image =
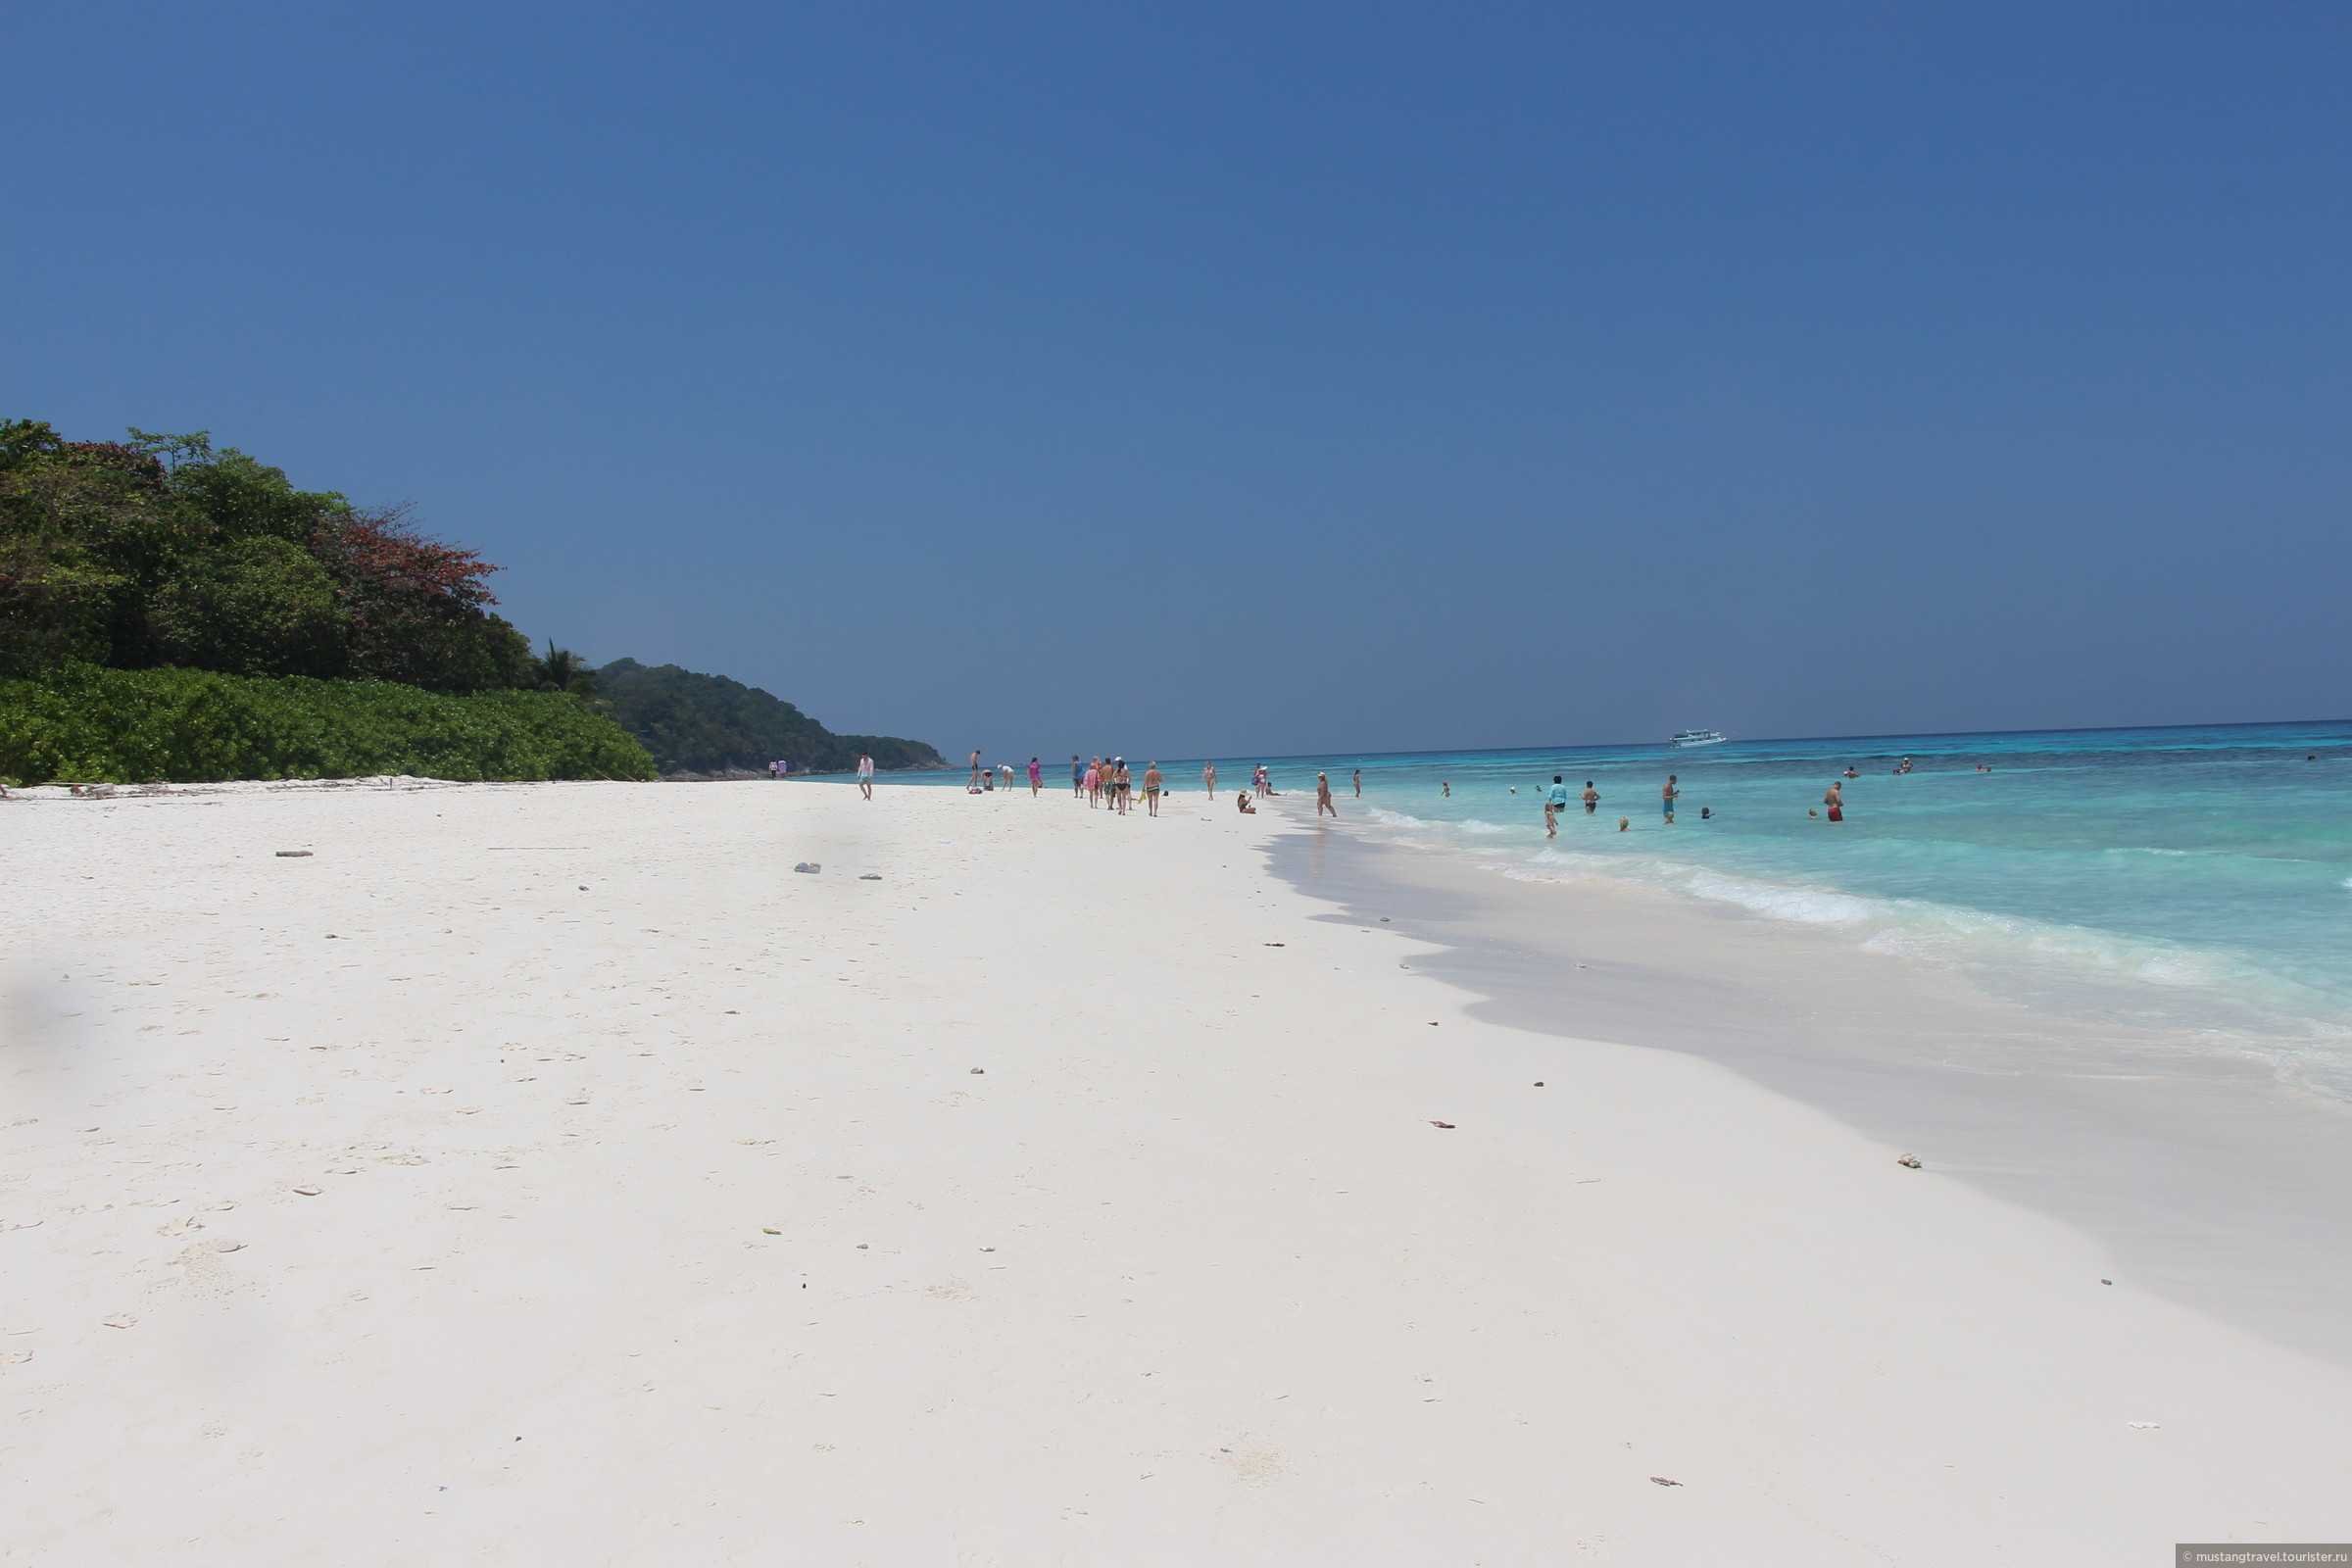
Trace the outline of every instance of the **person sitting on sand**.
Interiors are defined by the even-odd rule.
[[[985,792],[994,793],[997,787],[996,770],[992,768],[983,771],[983,788]]]
[[[1592,780],[1587,780],[1583,789],[1582,799],[1586,814],[1591,815],[1594,814],[1600,798]]]
[[[1251,803],[1251,792],[1246,788],[1239,791],[1236,796],[1238,812],[1242,814],[1255,814],[1255,808]]]
[[[1158,813],[1158,805],[1164,781],[1155,760],[1148,764],[1143,783],[1149,815],[1155,817]]]
[[[1335,820],[1337,816],[1336,807],[1333,803],[1328,777],[1325,772],[1319,771],[1316,776],[1317,790],[1317,815],[1319,819],[1327,811]]]

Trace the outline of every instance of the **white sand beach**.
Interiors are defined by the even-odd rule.
[[[1314,831],[1305,795],[1250,819],[1188,790],[1155,821],[1092,812],[1065,792],[971,798],[955,789],[755,784],[295,789],[0,803],[11,931],[0,982],[0,1562],[2155,1564],[2179,1542],[2352,1537],[2352,1371],[2138,1287],[2097,1244],[1694,1055],[1530,1032],[1471,1014],[1471,997],[1408,966],[1429,948],[1303,895],[1266,869],[1270,840]],[[1884,1007],[1890,969],[1855,956],[1833,1004]]]

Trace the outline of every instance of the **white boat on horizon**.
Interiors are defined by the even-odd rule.
[[[1676,749],[1723,744],[1730,738],[1712,729],[1683,730],[1671,738],[1669,745]]]

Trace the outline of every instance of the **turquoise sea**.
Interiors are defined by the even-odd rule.
[[[1315,770],[1328,770],[1344,805],[1396,840],[1468,857],[1522,881],[1620,879],[1734,906],[1772,919],[1841,928],[1865,949],[1965,965],[2003,995],[2092,1008],[2133,1025],[2197,1029],[2257,1041],[2290,1080],[2352,1098],[2352,721],[1731,742],[1682,750],[1658,745],[1268,760],[1276,790],[1311,789]],[[1543,837],[1540,795],[1557,772],[1578,796],[1589,778],[1602,797],[1594,817],[1573,807],[1554,841]],[[1807,817],[1848,765],[1843,823]],[[1672,771],[1684,790],[1674,827],[1663,824],[1659,787]],[[1243,774],[1254,760],[1220,769],[1220,785]],[[1347,781],[1360,766],[1365,796],[1355,802]]]
[[[1571,889],[1588,878],[1622,880],[1737,906],[1767,918],[1837,928],[1867,950],[1964,965],[2002,994],[2092,1010],[2135,1026],[2182,1027],[2257,1044],[2290,1080],[2352,1099],[2352,720],[2323,722],[1730,742],[1691,750],[1646,745],[1219,760],[1221,791],[1266,760],[1279,792],[1310,792],[1317,768],[1331,773],[1345,818],[1394,841],[1466,858],[1508,877],[1563,885],[1562,919],[1575,918]],[[1553,841],[1544,839],[1540,799],[1555,772],[1578,794],[1590,778],[1602,796],[1595,817],[1572,808]],[[1842,824],[1808,817],[1829,783],[1851,764]],[[1658,792],[1670,770],[1685,791],[1675,827],[1662,824]],[[1197,785],[1199,760],[1161,760],[1174,784]],[[1360,766],[1365,794],[1355,801],[1348,779]],[[1046,777],[1067,789],[1067,761]],[[1892,773],[1906,754],[1916,770]]]

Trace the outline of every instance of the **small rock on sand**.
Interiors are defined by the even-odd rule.
[[[811,874],[818,874],[821,868],[819,862],[803,861],[795,864],[794,871],[799,873]]]
[[[294,1187],[292,1191],[299,1196],[310,1197],[319,1196],[321,1189],[316,1186],[303,1185]]]
[[[1442,1130],[1453,1130],[1456,1124],[1442,1120],[1432,1119],[1429,1124],[1434,1128]]]
[[[1653,1484],[1663,1487],[1679,1487],[1684,1484],[1672,1479],[1654,1475],[1648,1478]]]
[[[313,852],[298,850],[281,850],[274,852],[274,858],[313,858]]]
[[[1898,1158],[1898,1164],[1907,1168],[1914,1169],[1922,1169],[1922,1162],[1914,1155],[1907,1153]]]
[[[215,1240],[213,1247],[216,1251],[223,1253],[230,1253],[244,1249],[246,1244],[241,1241],[223,1238]]]
[[[970,1075],[985,1075],[985,1069],[978,1066],[974,1066],[969,1069]]]
[[[136,1325],[138,1319],[134,1314],[120,1313],[101,1320],[105,1326],[118,1329],[128,1329]]]

